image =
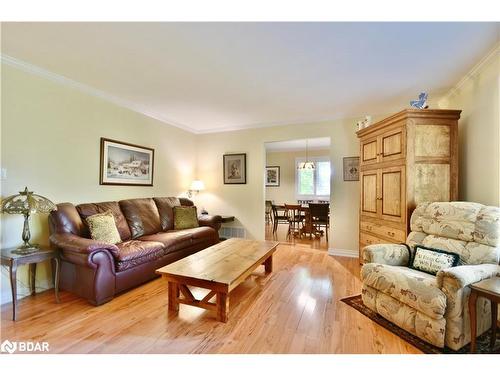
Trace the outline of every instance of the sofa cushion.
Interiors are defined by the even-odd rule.
[[[434,319],[439,319],[443,317],[446,307],[446,295],[438,288],[436,277],[407,267],[394,266],[372,263],[363,265],[361,272],[361,276],[364,284],[384,293],[397,300],[429,316]]]
[[[158,210],[152,198],[141,198],[135,199],[123,200],[119,202],[122,211],[126,219],[131,231],[132,238],[135,239],[142,236],[156,233],[161,231],[160,218]]]
[[[174,230],[174,207],[181,205],[179,198],[171,197],[157,197],[153,199],[159,211],[161,227],[163,231]]]
[[[85,224],[85,231],[82,235],[89,237],[88,225],[87,227],[86,222],[86,218],[99,213],[103,213],[109,211],[113,214],[115,221],[116,227],[120,235],[122,241],[128,241],[131,237],[131,233],[125,217],[122,212],[119,205],[115,200],[110,202],[90,203],[81,204],[76,206],[76,209]]]
[[[217,232],[213,228],[207,227],[197,227],[199,228],[194,228],[182,230],[177,230],[165,232],[161,232],[153,235],[143,236],[139,238],[142,241],[150,241],[161,242],[165,247],[165,252],[169,253],[183,249],[197,244],[202,242],[206,242],[208,246],[209,246],[218,242]]]
[[[147,241],[130,240],[125,242],[117,244],[119,251],[117,255],[115,255],[116,263],[116,270],[121,271],[131,268],[137,265],[149,262],[159,258],[165,255],[165,248],[163,244],[159,242]]]
[[[199,227],[196,207],[185,207],[179,206],[174,208],[174,229],[177,230],[189,229]]]
[[[86,221],[88,225],[91,237],[94,240],[102,242],[106,244],[115,244],[121,242],[120,235],[116,227],[115,221],[112,212],[106,212],[93,215],[86,218]]]

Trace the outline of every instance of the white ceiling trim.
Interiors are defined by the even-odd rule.
[[[116,105],[147,116],[166,124],[176,127],[194,134],[206,134],[246,130],[250,129],[292,125],[300,125],[332,121],[340,119],[342,117],[318,118],[312,118],[300,119],[293,121],[253,124],[234,127],[223,127],[201,130],[197,130],[189,126],[169,119],[157,113],[147,110],[136,104],[90,86],[53,72],[47,70],[38,66],[5,54],[0,54],[1,62],[7,65],[23,71],[49,80],[69,88],[74,89],[97,98],[110,102]]]
[[[492,50],[485,56],[467,73],[440,99],[444,99],[450,97],[456,93],[465,85],[468,80],[472,78],[485,67],[492,62],[494,58],[500,55],[500,42],[498,42]]]
[[[87,94],[112,103],[118,106],[128,109],[159,121],[168,125],[174,126],[183,130],[196,134],[198,133],[196,130],[186,125],[170,120],[159,114],[145,109],[132,102],[119,98],[113,95],[92,87],[58,74],[54,73],[32,64],[5,54],[0,54],[1,61],[7,65],[21,70],[28,73],[47,79],[51,81]]]

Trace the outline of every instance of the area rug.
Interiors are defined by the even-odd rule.
[[[470,346],[469,344],[456,351],[447,347],[443,348],[439,348],[432,345],[411,334],[374,312],[364,305],[361,294],[341,299],[341,301],[352,307],[378,324],[420,350],[424,353],[429,354],[470,354]],[[477,353],[481,354],[500,353],[500,340],[497,339],[496,344],[493,351],[490,351],[489,343],[490,339],[490,331],[487,331],[477,338]]]

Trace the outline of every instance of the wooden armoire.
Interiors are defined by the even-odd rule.
[[[458,122],[461,110],[407,109],[357,132],[360,143],[360,193],[359,238],[360,263],[362,259],[361,250],[367,245],[381,243],[404,243],[409,231],[411,214],[418,203],[430,201],[447,201],[458,200]]]

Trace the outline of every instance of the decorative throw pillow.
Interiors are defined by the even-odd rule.
[[[196,207],[192,206],[188,207],[182,206],[175,206],[174,209],[174,229],[178,230],[194,228],[199,226]]]
[[[121,238],[116,226],[115,220],[113,215],[109,210],[108,212],[96,214],[90,216],[86,218],[90,233],[92,239],[109,244],[115,244],[121,242]]]
[[[436,275],[440,270],[457,266],[459,262],[459,255],[457,254],[438,249],[429,248],[420,245],[416,245],[414,254],[411,265],[411,268],[434,275]]]

